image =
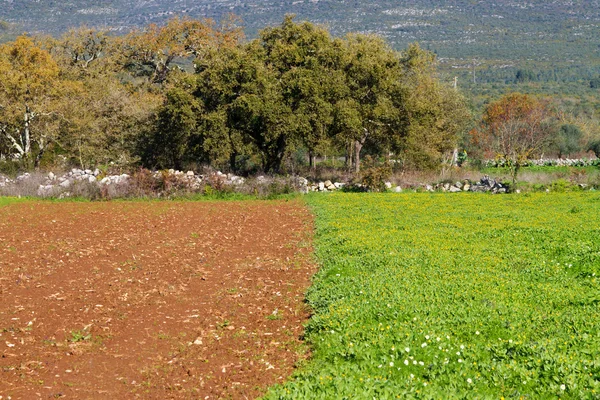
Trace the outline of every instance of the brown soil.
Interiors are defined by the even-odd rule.
[[[75,399],[171,399],[254,398],[264,393],[266,387],[282,381],[291,373],[297,361],[306,357],[306,348],[300,340],[302,324],[308,316],[303,298],[314,268],[310,258],[311,216],[299,202],[192,202],[22,203],[0,208],[0,399],[70,398]]]

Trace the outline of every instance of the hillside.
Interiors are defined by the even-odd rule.
[[[600,0],[507,1],[475,0],[410,0],[406,1],[388,0],[369,2],[354,0],[222,0],[218,1],[206,0],[110,0],[102,2],[101,7],[93,0],[68,1],[0,0],[0,19],[16,24],[23,30],[34,33],[40,32],[58,34],[73,26],[85,25],[103,27],[119,33],[153,22],[161,23],[174,15],[220,19],[224,14],[233,13],[242,17],[248,37],[254,37],[258,30],[266,26],[280,23],[286,13],[295,13],[299,18],[326,25],[334,34],[341,35],[352,31],[377,33],[385,37],[399,50],[409,43],[419,41],[422,46],[437,53],[449,80],[458,74],[461,85],[472,88],[474,79],[479,84],[491,83],[512,84],[520,70],[524,81],[554,82],[568,91],[583,90],[589,81],[600,74]],[[555,85],[543,85],[536,89],[552,93]],[[573,87],[564,84],[569,82],[579,82]]]

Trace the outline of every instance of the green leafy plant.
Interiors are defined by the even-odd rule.
[[[70,332],[71,336],[69,339],[70,342],[75,343],[83,341],[89,341],[92,337],[91,333],[90,333],[85,330],[76,330]]]
[[[307,198],[318,219],[315,246],[320,268],[307,295],[313,314],[306,328],[306,338],[312,348],[311,360],[289,381],[270,390],[265,399],[387,398],[552,398],[593,399],[598,395],[600,347],[598,303],[600,296],[600,204],[596,193],[571,191],[564,193],[531,193],[527,195],[481,196],[476,194],[462,196],[404,193],[398,195],[337,193],[326,196],[312,195]]]

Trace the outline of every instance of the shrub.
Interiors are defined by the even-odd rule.
[[[367,190],[377,192],[382,192],[386,191],[385,183],[392,175],[392,167],[388,164],[381,166],[371,166],[364,169],[362,173],[361,179],[361,183]]]
[[[550,185],[549,189],[554,192],[564,192],[572,190],[574,186],[572,183],[564,179],[559,179],[555,181]]]

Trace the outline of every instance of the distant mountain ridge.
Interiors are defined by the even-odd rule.
[[[423,47],[436,52],[447,69],[457,68],[466,76],[469,65],[485,65],[494,67],[496,76],[499,69],[528,65],[549,71],[548,77],[557,66],[567,73],[575,66],[577,71],[572,74],[586,78],[600,74],[600,0],[531,0],[526,2],[514,0],[386,0],[370,1],[348,0],[115,0],[99,1],[87,0],[0,0],[0,19],[18,25],[19,29],[33,33],[50,33],[56,35],[73,27],[84,25],[105,28],[120,33],[154,22],[161,23],[175,15],[185,15],[195,18],[209,17],[218,20],[230,12],[242,17],[247,36],[253,38],[261,28],[280,23],[286,13],[297,14],[297,20],[306,20],[327,26],[335,36],[350,32],[367,32],[383,35],[397,49],[405,48],[408,43],[419,41]],[[511,70],[507,79],[515,74]]]

